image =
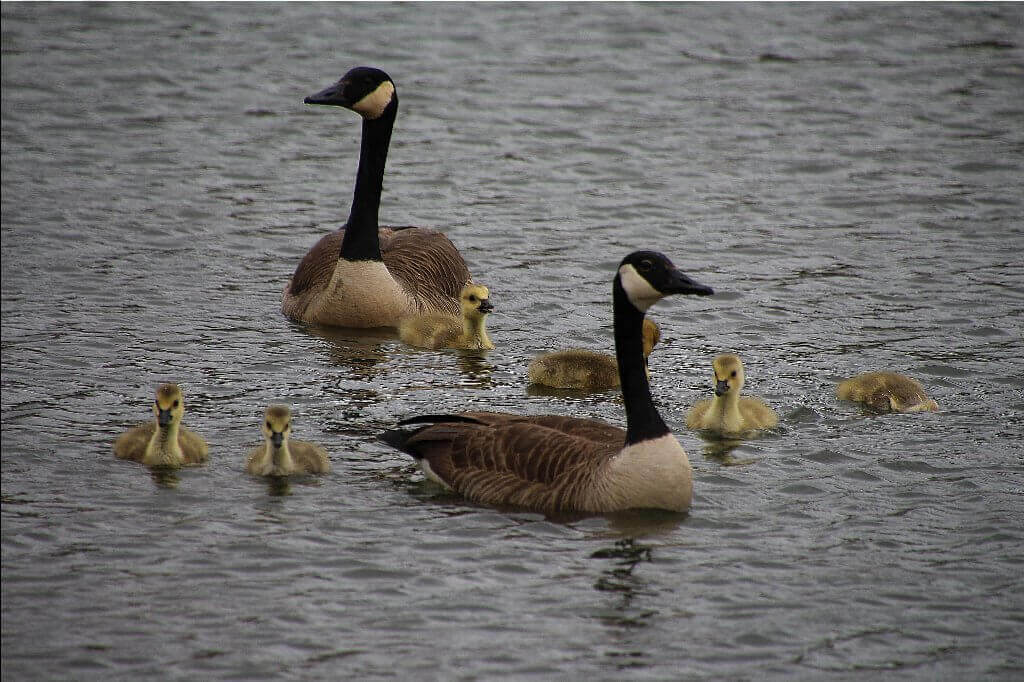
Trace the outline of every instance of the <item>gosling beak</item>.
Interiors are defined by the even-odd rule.
[[[677,269],[674,269],[670,274],[668,282],[665,285],[657,287],[665,294],[680,294],[705,296],[714,294],[713,289],[694,280]]]
[[[344,94],[347,82],[343,79],[336,83],[312,95],[308,96],[304,99],[304,104],[329,105],[348,107],[354,103]]]
[[[271,432],[271,441],[275,448],[280,448],[283,442],[283,432]]]
[[[169,410],[159,409],[158,414],[158,419],[157,419],[159,426],[164,427],[168,426],[172,419],[171,411]]]
[[[479,304],[478,309],[481,313],[488,313],[493,310],[493,306],[490,302],[488,297],[488,299],[482,299]]]
[[[729,384],[727,380],[717,380],[715,387],[715,392],[716,396],[722,396],[729,392]]]

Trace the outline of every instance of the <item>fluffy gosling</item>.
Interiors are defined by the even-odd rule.
[[[908,413],[939,410],[938,404],[926,394],[921,384],[913,378],[891,372],[868,372],[845,380],[838,384],[836,394],[839,399],[860,402],[880,411]]]
[[[286,476],[298,473],[328,473],[330,466],[327,453],[320,445],[302,441],[290,441],[291,423],[291,413],[289,407],[282,405],[271,405],[266,409],[261,431],[265,438],[265,444],[253,449],[248,458],[246,468],[248,473],[258,476]]]
[[[620,387],[618,366],[614,356],[584,349],[570,349],[538,355],[528,366],[528,383],[554,388],[587,390],[606,390]],[[642,330],[644,367],[654,347],[660,340],[660,329],[652,320],[644,318]]]
[[[772,408],[759,399],[739,396],[745,382],[744,367],[738,355],[724,354],[716,357],[713,362],[713,368],[715,380],[715,398],[700,401],[693,406],[687,415],[686,422],[689,428],[707,430],[723,434],[737,434],[758,429],[774,428],[778,421],[777,415]]]
[[[158,387],[153,409],[155,420],[138,426],[119,436],[113,444],[113,451],[116,457],[140,462],[149,467],[175,468],[200,464],[208,460],[208,446],[201,436],[181,426],[184,410],[184,399],[180,387],[168,382]]]
[[[464,286],[460,294],[461,319],[440,313],[428,314],[405,319],[399,326],[399,337],[407,344],[420,347],[435,349],[447,348],[462,349],[493,349],[494,345],[488,336],[486,329],[486,315],[494,309],[489,300],[489,292],[486,286],[471,283]]]

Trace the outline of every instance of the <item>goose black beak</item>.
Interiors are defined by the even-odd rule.
[[[482,299],[479,304],[478,309],[481,313],[488,313],[493,310],[493,306],[488,299]]]
[[[157,419],[159,426],[164,427],[168,426],[172,419],[170,410],[166,410],[160,409],[158,413],[158,419]]]
[[[304,99],[304,104],[327,105],[349,107],[352,103],[344,94],[347,83],[342,80],[312,95],[308,96]]]
[[[715,387],[715,392],[716,396],[721,396],[726,394],[729,390],[729,385],[727,380],[717,380]]]
[[[696,281],[678,270],[673,270],[670,275],[667,283],[661,289],[664,294],[677,294],[705,296],[714,294],[713,289]]]
[[[271,437],[271,441],[275,448],[280,448],[283,442],[283,432],[272,432]]]

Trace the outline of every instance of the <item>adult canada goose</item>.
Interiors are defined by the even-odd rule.
[[[251,451],[247,461],[246,471],[255,476],[285,476],[297,473],[327,473],[330,468],[328,456],[323,448],[313,443],[290,440],[291,426],[291,413],[289,407],[282,405],[271,405],[266,409],[260,432],[265,436],[265,443]]]
[[[351,109],[363,118],[361,149],[353,199],[346,225],[320,239],[301,260],[283,293],[282,313],[295,320],[342,327],[395,327],[406,317],[427,312],[441,312],[459,316],[458,292],[472,278],[464,261],[453,243],[439,231],[413,227],[387,228],[378,226],[378,215],[386,158],[398,104],[394,83],[386,73],[376,68],[358,67],[351,70],[335,84],[304,99],[306,104],[333,105]]]
[[[651,398],[642,352],[642,322],[645,311],[664,296],[672,294],[710,295],[713,291],[682,274],[662,253],[638,250],[622,260],[613,282],[613,310],[616,351],[627,424],[626,431],[598,420],[553,415],[535,416],[482,412],[412,417],[401,425],[426,424],[410,431],[397,429],[385,432],[382,439],[416,458],[427,477],[475,501],[486,504],[515,505],[545,511],[607,512],[635,508],[658,508],[685,512],[690,506],[692,494],[692,470],[685,452],[661,418]]]
[[[184,399],[181,389],[176,384],[168,383],[158,387],[153,408],[155,420],[138,426],[119,436],[113,444],[113,451],[118,458],[138,461],[149,467],[177,467],[201,464],[208,459],[208,446],[201,436],[181,426],[184,409]]]
[[[715,398],[700,401],[691,408],[686,419],[687,426],[693,429],[702,429],[717,432],[721,434],[735,434],[758,429],[773,428],[779,420],[773,409],[759,399],[740,396],[745,380],[744,367],[739,357],[732,354],[723,354],[716,357],[712,362],[715,381],[714,388]]]
[[[399,336],[405,343],[420,347],[435,349],[445,348],[466,349],[493,349],[494,345],[488,337],[486,329],[486,315],[494,309],[489,299],[489,291],[487,287],[479,284],[467,284],[462,290],[460,296],[461,318],[454,318],[444,313],[433,313],[408,318],[399,325]]]
[[[906,412],[939,411],[937,403],[927,395],[919,382],[912,378],[892,372],[868,372],[845,380],[838,384],[836,392],[839,399],[861,402],[879,411]]]
[[[529,364],[527,373],[529,383],[554,388],[589,390],[605,390],[620,387],[620,382],[617,363],[615,357],[604,353],[582,349],[568,349],[539,355]],[[660,330],[654,321],[644,318],[643,323],[643,354],[645,365],[652,350],[660,339]]]

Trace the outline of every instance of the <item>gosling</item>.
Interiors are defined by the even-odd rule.
[[[615,357],[604,353],[582,349],[570,349],[538,355],[528,366],[528,383],[554,388],[598,391],[620,388],[620,381],[618,367]],[[660,340],[660,329],[652,320],[644,318],[642,330],[644,363],[646,369],[648,358],[654,347]]]
[[[291,413],[289,407],[282,405],[271,405],[266,409],[261,431],[265,437],[265,444],[253,449],[248,458],[246,468],[248,473],[257,476],[284,476],[303,473],[328,473],[330,466],[327,452],[320,446],[310,442],[288,440],[291,430]]]
[[[713,369],[715,380],[715,398],[700,401],[693,406],[687,415],[686,423],[689,428],[733,435],[755,430],[772,428],[778,423],[778,417],[774,410],[758,398],[741,397],[740,393],[745,383],[744,367],[739,357],[733,354],[723,354],[716,357],[713,362]]]
[[[184,410],[184,401],[181,389],[176,384],[168,383],[158,387],[153,408],[155,420],[138,426],[119,436],[113,444],[113,451],[116,457],[140,462],[148,467],[176,468],[201,464],[208,460],[208,446],[201,436],[181,426]]]
[[[913,378],[891,372],[868,372],[845,380],[838,384],[836,394],[839,399],[861,402],[879,411],[909,413],[940,410],[938,404],[926,394],[921,384]]]
[[[477,349],[492,350],[494,346],[486,331],[486,316],[494,309],[489,299],[489,291],[487,287],[479,284],[469,283],[462,288],[460,295],[460,304],[462,319],[441,313],[434,313],[408,318],[399,325],[399,338],[409,345],[433,349],[449,348],[458,349]]]

